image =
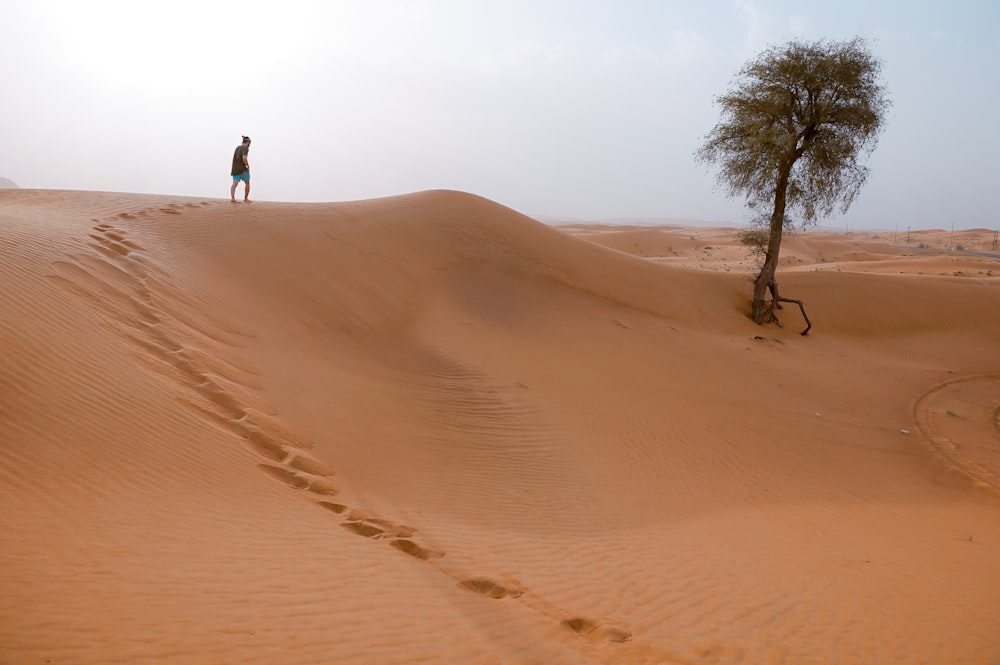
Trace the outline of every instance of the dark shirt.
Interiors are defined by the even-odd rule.
[[[243,162],[243,156],[248,155],[249,146],[240,144],[236,149],[234,153],[231,174],[233,176],[239,175],[248,170],[248,166]]]

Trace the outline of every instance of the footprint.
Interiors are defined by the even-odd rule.
[[[333,496],[339,494],[340,492],[339,488],[330,481],[324,478],[312,478],[309,482],[306,488],[309,492],[320,495],[327,496]]]
[[[309,485],[308,481],[295,473],[285,468],[273,466],[265,464],[258,464],[257,467],[267,474],[292,487],[299,489],[306,489]]]
[[[322,496],[331,496],[339,494],[339,488],[325,478],[307,478],[283,466],[276,466],[268,464],[258,464],[257,466],[265,473],[291,487],[307,491]]]
[[[90,234],[89,237],[100,243],[100,246],[90,245],[108,256],[107,252],[111,252],[120,257],[125,257],[130,253],[130,249],[115,241],[107,239],[104,235]],[[117,257],[109,255],[109,258],[115,259]]]
[[[502,599],[508,597],[517,598],[524,594],[524,590],[517,588],[508,588],[488,578],[482,577],[468,579],[462,580],[458,583],[460,587],[496,599]]]
[[[384,534],[384,530],[374,525],[363,522],[343,522],[340,526],[358,535],[369,538],[377,538]]]
[[[598,626],[592,621],[582,617],[574,617],[569,619],[565,619],[560,622],[562,626],[576,633],[583,635],[591,634]]]
[[[145,248],[137,243],[127,239],[121,239],[120,242],[123,245],[133,250],[138,251],[144,251]]]
[[[337,514],[344,514],[347,521],[340,523],[341,527],[357,535],[373,539],[390,539],[390,546],[406,554],[422,561],[442,558],[444,553],[426,548],[418,544],[411,539],[417,529],[404,525],[399,525],[361,510],[349,509],[346,505],[332,502],[320,501],[318,505]]]
[[[288,466],[313,475],[320,476],[330,476],[335,475],[335,471],[330,466],[323,462],[312,457],[299,452],[296,452],[292,458],[287,462]]]
[[[391,546],[409,555],[421,560],[426,561],[432,559],[442,558],[445,554],[429,550],[424,548],[409,539],[403,538],[398,538],[390,542]]]
[[[287,452],[282,444],[261,432],[244,426],[244,435],[246,438],[246,445],[254,452],[261,456],[276,462],[282,462],[287,456]]]
[[[347,509],[346,505],[331,502],[321,501],[316,503],[320,506],[335,513],[340,514],[344,513]]]
[[[93,227],[94,233],[90,233],[89,237],[105,244],[109,246],[114,245],[127,245],[128,241],[125,232],[113,227],[102,229]]]
[[[632,637],[631,632],[618,627],[606,626],[585,617],[576,616],[560,621],[561,626],[591,641],[603,640],[611,642],[622,643],[630,641]]]
[[[238,421],[246,416],[246,411],[240,402],[230,393],[202,373],[198,373],[196,368],[189,368],[194,372],[193,381],[202,378],[202,382],[192,385],[193,390],[212,403],[223,413],[234,421]],[[189,366],[174,362],[175,366],[182,370]],[[184,374],[190,374],[186,370]]]

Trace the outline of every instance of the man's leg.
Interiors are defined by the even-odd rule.
[[[232,202],[236,202],[235,195],[235,191],[238,183],[238,179],[233,179],[233,182],[231,188],[231,200]]]
[[[245,184],[245,190],[244,201],[250,202],[249,201],[250,185],[250,181],[246,179]]]

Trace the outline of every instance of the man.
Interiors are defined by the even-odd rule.
[[[235,149],[232,165],[231,174],[233,178],[233,182],[231,188],[231,201],[236,203],[235,192],[238,184],[241,180],[245,183],[244,202],[249,202],[250,180],[248,156],[251,139],[247,136],[242,136],[242,144]]]

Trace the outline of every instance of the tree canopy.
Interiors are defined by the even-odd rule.
[[[781,166],[794,163],[788,178],[786,207],[800,211],[807,222],[832,213],[839,201],[845,213],[867,178],[868,170],[860,161],[874,149],[889,104],[880,81],[881,62],[871,54],[864,39],[856,38],[845,42],[794,42],[764,51],[742,68],[729,91],[716,99],[722,117],[697,155],[703,161],[719,164],[718,182],[732,195],[744,195],[750,207],[772,203]]]

